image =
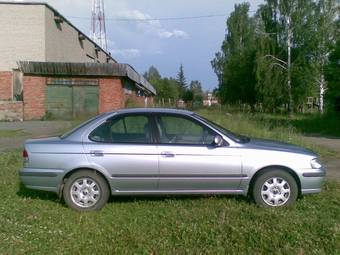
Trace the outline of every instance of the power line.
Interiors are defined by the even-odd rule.
[[[190,16],[178,17],[174,17],[154,18],[122,18],[116,17],[106,18],[107,21],[128,22],[138,22],[157,21],[164,21],[183,20],[187,20],[202,19],[209,18],[222,17],[226,17],[230,14],[211,14],[210,15]],[[69,18],[78,19],[82,19],[87,20],[92,19],[88,17],[70,16],[66,16]],[[251,13],[255,12],[257,11],[248,11]]]

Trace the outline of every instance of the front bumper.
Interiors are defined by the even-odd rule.
[[[326,172],[324,168],[318,169],[314,169],[310,168],[312,169],[303,169],[299,175],[300,180],[301,184],[301,193],[302,195],[307,194],[317,193],[321,192],[324,182],[325,182]]]
[[[19,172],[20,179],[21,181],[27,188],[32,189],[47,191],[58,193],[60,185],[62,182],[64,174],[64,170],[52,169],[42,169],[26,168],[22,168]]]

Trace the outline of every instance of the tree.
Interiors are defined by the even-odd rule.
[[[154,86],[157,92],[156,99],[168,101],[170,98],[173,102],[179,98],[179,88],[178,83],[175,79],[171,78],[165,78],[167,77],[162,78],[159,72],[156,67],[152,66],[148,69],[148,71],[144,73],[144,77]]]
[[[311,79],[312,70],[309,61],[310,52],[308,45],[315,29],[313,21],[315,6],[312,0],[267,0],[265,5],[262,5],[257,14],[257,36],[258,40],[257,65],[257,81],[258,95],[263,98],[263,103],[274,103],[274,109],[283,103],[288,104],[288,110],[291,112],[303,104],[306,97],[314,94]],[[269,93],[274,91],[274,95]],[[269,96],[275,98],[267,98]]]
[[[167,100],[169,99],[173,100],[177,100],[179,97],[177,82],[171,78],[163,78],[159,80],[154,80],[154,82],[153,84],[157,92],[157,94],[156,98],[160,100]]]
[[[156,67],[152,66],[151,66],[147,72],[146,71],[144,75],[143,75],[145,79],[146,79],[151,82],[151,81],[160,80],[162,78],[159,72]]]
[[[194,95],[192,91],[190,90],[186,90],[183,96],[183,101],[187,103],[190,102],[192,102],[194,99]]]
[[[203,91],[201,82],[197,80],[192,80],[190,84],[190,90],[192,93],[192,98],[193,104],[192,106],[196,108],[200,107],[203,105],[204,93]]]
[[[328,57],[330,54],[336,39],[336,26],[334,21],[337,13],[336,4],[336,0],[319,0],[316,4],[314,10],[314,18],[315,28],[313,31],[313,35],[310,39],[310,52],[311,64],[313,69],[313,73],[314,83],[316,83],[319,91],[319,105],[320,113],[324,113],[324,96],[327,89],[327,84],[325,78],[325,68],[328,63]]]
[[[340,56],[340,39],[338,39],[333,51],[330,56],[329,58],[329,62],[325,69],[325,74],[326,80],[328,84],[328,89],[326,93],[326,98],[328,103],[328,107],[330,111],[335,111],[339,113],[340,111]]]
[[[249,9],[249,3],[242,3],[244,4],[235,5],[235,9],[227,20],[227,32],[224,40],[222,44],[221,51],[215,54],[215,58],[211,62],[213,68],[219,79],[219,96],[223,103],[236,103],[238,102],[247,103],[254,107],[255,101],[255,86],[256,80],[254,64],[255,60],[254,30],[253,19],[248,15]]]
[[[202,85],[200,81],[196,80],[192,80],[194,81],[191,81],[190,85],[190,89],[193,93],[194,96],[203,95]]]
[[[182,64],[181,63],[179,71],[177,75],[177,79],[176,79],[178,83],[179,88],[180,96],[183,97],[187,89],[187,83],[184,72],[184,68]]]

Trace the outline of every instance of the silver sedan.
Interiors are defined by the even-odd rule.
[[[24,168],[20,170],[21,181],[27,188],[54,192],[62,196],[69,207],[79,211],[99,210],[105,205],[110,195],[143,195],[194,194],[231,194],[250,195],[259,206],[268,207],[290,206],[300,195],[320,192],[325,178],[325,171],[320,163],[316,154],[306,149],[292,145],[268,140],[253,139],[235,134],[216,124],[192,112],[182,110],[164,109],[126,109],[99,115],[60,137],[27,140],[23,154],[24,160]]]

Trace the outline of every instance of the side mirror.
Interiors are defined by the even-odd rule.
[[[222,146],[224,141],[222,137],[220,135],[216,135],[214,138],[214,140],[213,144],[218,147]]]

